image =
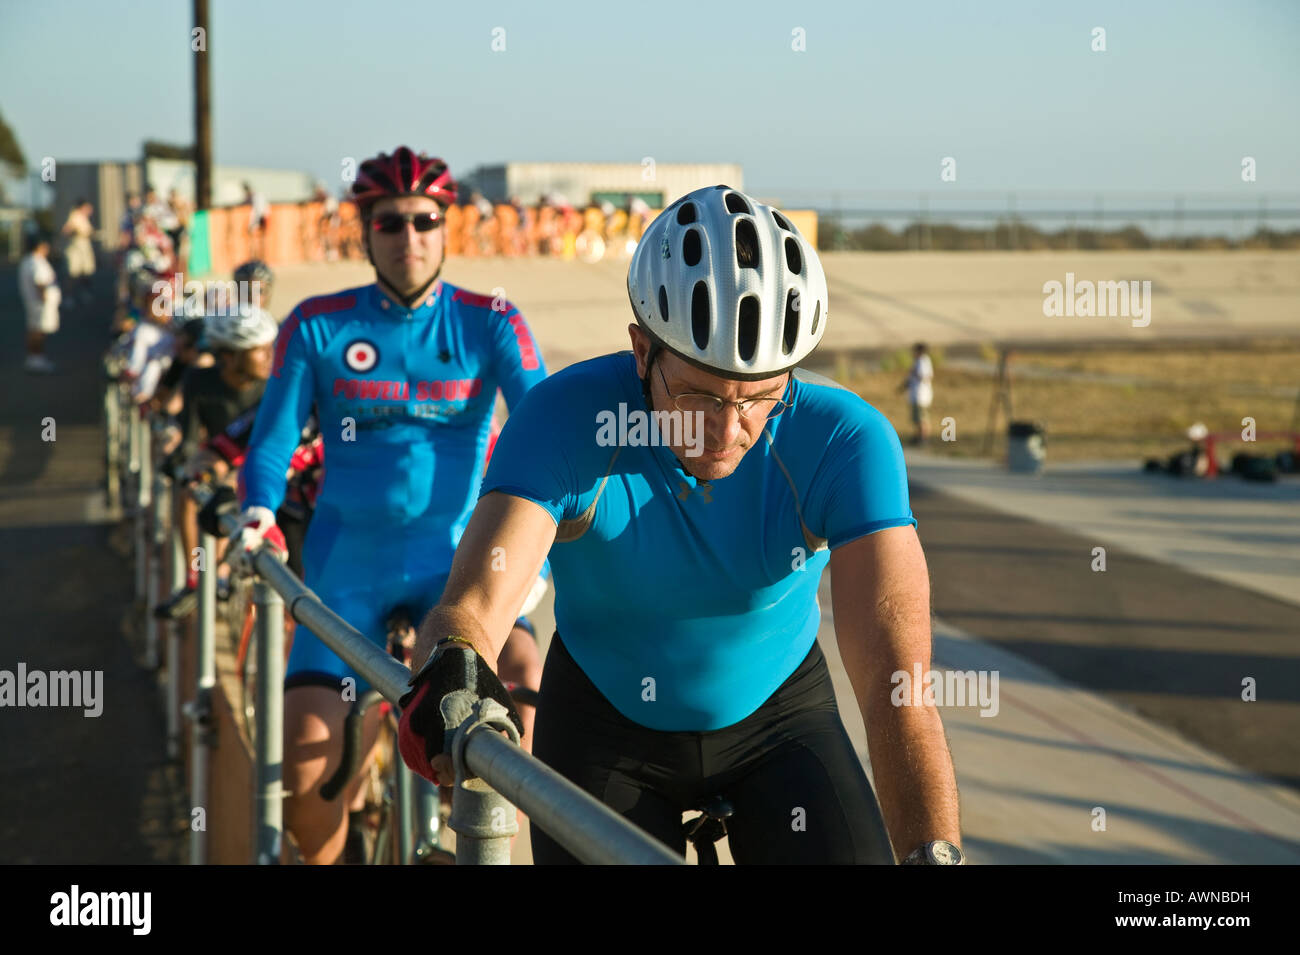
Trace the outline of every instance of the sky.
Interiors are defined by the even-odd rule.
[[[364,157],[403,143],[445,157],[458,172],[486,162],[559,160],[744,163],[746,192],[793,202],[827,194],[1008,191],[1056,193],[1270,195],[1300,193],[1300,6],[1297,0],[1065,2],[680,2],[468,3],[312,0],[210,0],[214,158],[218,164],[303,169],[337,185],[344,157]],[[44,155],[69,160],[138,158],[143,139],[192,142],[191,3],[181,0],[0,0],[0,109],[34,167]],[[956,182],[941,182],[941,160],[956,159]],[[1241,162],[1255,158],[1257,181],[1242,182]],[[1092,51],[1096,27],[1105,29],[1105,52]],[[803,30],[806,50],[795,52],[795,30]]]

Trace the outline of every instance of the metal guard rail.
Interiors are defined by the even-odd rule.
[[[512,816],[503,826],[501,809],[506,798],[582,862],[593,864],[685,864],[681,857],[519,747],[516,734],[502,707],[493,700],[479,700],[467,691],[450,694],[442,704],[448,727],[456,727],[451,750],[457,778],[450,826],[457,834],[457,862],[508,862],[508,839],[516,830]],[[260,579],[283,599],[293,619],[306,626],[394,705],[407,690],[410,671],[335,614],[278,559],[266,544],[253,557],[252,565]],[[228,537],[238,529],[235,517],[224,514],[219,525]],[[264,852],[278,847],[278,832],[273,843],[262,845],[261,859],[268,861]],[[267,739],[259,732],[258,750]],[[507,731],[512,739],[503,738],[497,730]],[[486,792],[480,780],[492,788]]]

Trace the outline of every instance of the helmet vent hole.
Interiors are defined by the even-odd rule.
[[[682,253],[685,264],[690,267],[698,265],[702,257],[702,246],[699,229],[689,229],[684,234]]]
[[[786,231],[792,232],[794,231],[788,221],[773,209],[772,214],[773,218],[778,227]]]
[[[820,314],[820,302],[817,302],[810,330],[810,335],[815,335],[819,326]]]
[[[755,354],[758,342],[760,306],[758,298],[752,295],[746,295],[739,303],[737,351],[742,361],[751,361]]]
[[[660,285],[658,292],[658,303],[660,316],[665,322],[669,321],[669,310],[667,293],[665,285]]]
[[[692,297],[692,334],[696,347],[702,351],[707,349],[709,343],[711,320],[711,307],[707,284],[703,281],[697,281],[694,287]]]
[[[755,226],[751,219],[737,219],[735,227],[735,238],[737,263],[742,268],[759,268],[759,243]]]
[[[801,274],[802,270],[802,257],[798,242],[793,237],[787,237],[784,242],[786,260],[789,271],[795,274]]]
[[[797,339],[799,320],[799,311],[797,305],[800,300],[800,295],[797,289],[789,289],[787,296],[784,319],[783,334],[784,355],[790,355]]]
[[[737,193],[731,192],[724,197],[724,205],[729,212],[736,213],[751,213],[751,209],[745,201],[743,197]]]
[[[679,225],[685,225],[693,223],[697,221],[697,210],[694,203],[688,202],[682,205],[678,210],[676,220]]]

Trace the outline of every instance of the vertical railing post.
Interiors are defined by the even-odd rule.
[[[106,475],[106,507],[109,513],[116,513],[121,507],[121,477],[122,455],[120,385],[116,380],[110,380],[105,388],[104,405],[106,432],[106,453],[105,457]]]
[[[449,827],[456,833],[456,861],[458,865],[508,865],[510,861],[510,840],[519,830],[515,808],[483,779],[473,775],[466,764],[464,755],[465,743],[470,733],[477,731],[492,732],[505,729],[513,742],[518,743],[518,732],[502,705],[491,699],[479,699],[468,689],[447,694],[440,703],[446,729],[455,729],[452,745],[455,783]]]
[[[153,611],[160,601],[163,565],[163,546],[166,540],[165,505],[168,495],[165,477],[159,471],[152,475],[150,496],[148,512],[149,516],[147,533],[148,549],[147,575],[145,606],[145,666],[152,670],[159,666],[159,650],[161,622]]]
[[[215,729],[213,722],[212,697],[216,681],[215,664],[216,564],[216,537],[203,532],[200,539],[196,663],[196,695],[187,712],[192,721],[191,788],[192,809],[202,809],[205,823],[202,827],[191,826],[191,864],[200,865],[207,863],[206,818],[210,793],[210,755]]]
[[[168,662],[167,688],[167,754],[169,759],[177,759],[180,753],[181,715],[180,711],[181,683],[180,652],[182,620],[171,620],[167,626],[168,639],[166,658]],[[170,544],[170,565],[169,582],[171,590],[175,591],[187,578],[183,544],[177,527],[171,525],[168,536]],[[184,493],[184,489],[174,486],[169,504],[174,514],[177,494]]]
[[[420,835],[415,847],[415,863],[423,862],[441,843],[440,835],[441,821],[441,804],[438,787],[421,777],[414,779],[416,789],[415,806],[415,829]]]
[[[407,865],[413,862],[415,845],[414,839],[416,812],[416,791],[414,774],[399,755],[397,759],[397,802],[396,823],[398,827],[398,843],[399,857],[398,864]]]
[[[128,410],[126,439],[127,443],[127,462],[128,472],[132,475],[139,473],[139,449],[138,432],[136,424],[139,416],[138,406],[128,400],[125,406]]]
[[[151,435],[147,419],[138,415],[139,451],[138,499],[137,512],[140,517],[138,525],[138,561],[141,578],[141,599],[147,601],[149,594],[150,553],[152,540],[151,513],[152,491],[152,466]],[[145,630],[147,666],[156,666],[156,659],[150,660],[150,648],[148,641],[150,634],[149,619],[153,607],[145,606],[146,624]],[[156,646],[154,652],[156,658]]]
[[[144,533],[145,516],[143,512],[145,494],[143,461],[144,457],[142,420],[138,407],[132,404],[129,427],[129,454],[131,481],[131,499],[133,526],[133,542],[135,550],[135,594],[137,602],[145,600],[146,586],[146,559]]]
[[[256,607],[257,647],[257,690],[256,729],[257,767],[255,861],[259,864],[279,864],[281,848],[283,809],[283,729],[284,603],[280,595],[261,578],[255,580],[253,600]]]

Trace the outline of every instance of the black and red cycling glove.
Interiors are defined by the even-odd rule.
[[[449,751],[451,741],[447,735],[440,707],[442,698],[456,690],[469,689],[480,698],[491,698],[504,706],[522,736],[523,723],[507,690],[486,662],[468,643],[456,638],[447,638],[440,642],[426,663],[410,682],[412,688],[398,702],[402,710],[398,738],[401,754],[408,767],[430,781],[435,781],[431,761],[436,755]]]

